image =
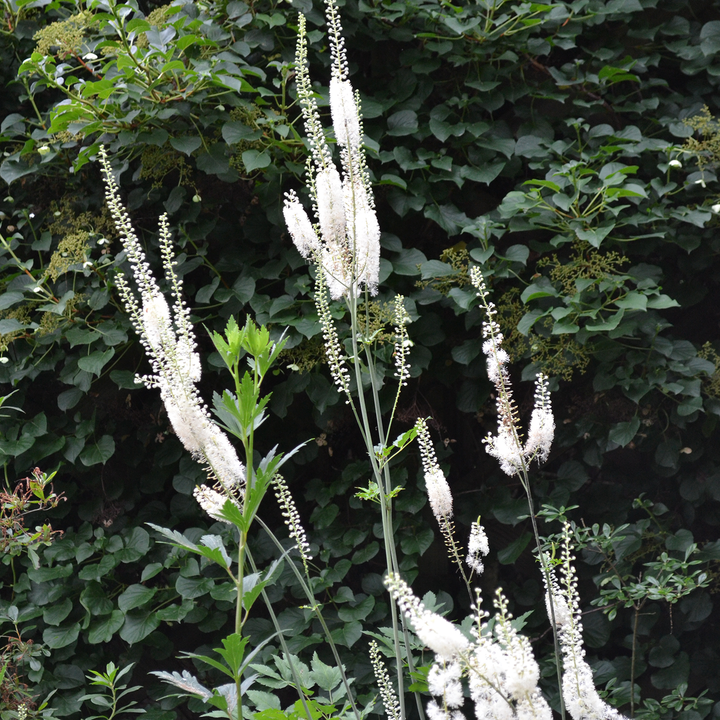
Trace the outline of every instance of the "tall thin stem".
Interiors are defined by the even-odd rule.
[[[306,582],[306,578],[301,574],[295,563],[289,562],[290,566],[306,596],[313,610],[320,621],[337,665],[340,671],[342,680],[350,703],[357,720],[361,720],[361,714],[356,705],[349,682],[345,674],[344,666],[341,661],[337,647],[333,639],[329,629],[322,616],[310,582]],[[277,538],[264,521],[258,517],[257,521],[265,530],[271,540],[282,553],[286,552]]]
[[[529,484],[529,479],[525,470],[524,477],[521,481],[526,493],[528,503],[528,507],[536,543],[536,546],[549,598],[550,618],[553,635],[556,672],[558,686],[561,717],[565,719],[565,708],[562,687],[562,677],[561,656],[555,611],[555,605],[552,591],[551,576],[542,547],[540,536],[534,509],[534,504]]]

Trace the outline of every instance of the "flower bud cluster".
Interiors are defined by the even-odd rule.
[[[403,295],[396,295],[394,302],[394,320],[395,328],[394,357],[396,369],[394,375],[398,378],[399,386],[406,386],[410,371],[409,354],[413,344],[409,337],[406,324],[410,323],[410,317],[405,307],[404,303],[405,299]]]
[[[399,702],[385,665],[380,655],[379,647],[376,641],[372,640],[369,645],[370,647],[370,658],[376,680],[377,680],[380,693],[388,720],[403,720]]]
[[[431,508],[438,522],[442,524],[453,517],[453,500],[451,490],[443,472],[439,466],[425,419],[418,419],[416,423],[417,436],[423,465],[426,488]]]
[[[310,546],[307,541],[307,537],[301,522],[300,516],[288,487],[283,477],[279,474],[275,474],[272,481],[274,485],[275,494],[281,509],[285,524],[288,528],[290,536],[295,542],[303,563],[307,570],[307,562],[312,559]]]

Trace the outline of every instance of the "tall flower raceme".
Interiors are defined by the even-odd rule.
[[[311,258],[325,278],[325,284],[333,300],[357,294],[362,286],[372,294],[377,293],[380,253],[380,230],[374,207],[374,199],[362,145],[363,134],[358,98],[348,78],[347,60],[337,7],[330,1],[325,4],[331,54],[330,108],[339,154],[341,173],[336,167],[321,124],[317,104],[309,77],[305,17],[300,15],[296,58],[297,72],[297,90],[312,156],[307,166],[310,192],[313,200],[317,222],[314,226],[293,190],[286,195],[284,215],[289,231],[298,250],[304,258]]]
[[[560,644],[563,658],[563,676],[562,689],[566,708],[573,720],[627,720],[627,718],[603,701],[596,690],[591,669],[586,661],[582,637],[583,628],[581,619],[579,595],[577,588],[577,578],[573,563],[575,558],[572,554],[569,524],[564,527],[559,581],[554,570],[551,575],[549,587],[546,587],[546,599],[553,597],[556,610],[555,616],[559,631]]]
[[[481,575],[484,570],[484,564],[481,558],[489,554],[489,542],[483,526],[480,524],[479,520],[472,522],[466,559],[466,564],[476,573]]]
[[[302,112],[310,157],[307,163],[307,186],[313,203],[314,217],[312,221],[295,192],[286,193],[284,217],[292,239],[301,255],[311,261],[316,269],[315,302],[323,334],[326,356],[334,383],[350,405],[365,443],[373,479],[370,484],[380,507],[386,564],[389,571],[398,572],[400,563],[395,545],[392,500],[398,494],[389,470],[390,459],[415,437],[411,431],[391,444],[390,433],[400,393],[410,374],[408,356],[411,345],[406,327],[410,319],[402,297],[397,297],[394,304],[395,336],[394,359],[398,390],[388,419],[384,417],[379,392],[387,378],[378,369],[370,323],[369,298],[377,293],[380,267],[380,231],[364,149],[359,95],[354,91],[348,75],[348,64],[340,19],[335,0],[325,0],[326,21],[331,58],[330,89],[330,110],[335,140],[333,152],[325,134],[309,74],[305,17],[300,15],[296,59],[297,96]],[[412,654],[409,650],[410,636],[394,604],[391,609],[399,714],[405,718],[404,667],[406,663],[411,674],[414,670]],[[347,346],[341,343],[330,308],[330,300],[344,300],[350,316],[350,336]],[[421,700],[416,692],[420,718],[424,720]],[[401,634],[406,647],[401,648]]]
[[[489,294],[479,267],[472,267],[470,275],[486,314],[486,319],[483,323],[483,351],[486,356],[488,377],[495,386],[498,417],[498,431],[496,435],[489,434],[484,441],[487,452],[498,460],[501,468],[508,475],[518,477],[525,492],[539,560],[546,585],[550,583],[550,568],[543,553],[529,477],[529,466],[534,459],[543,462],[548,458],[554,437],[555,425],[551,405],[547,378],[541,373],[536,377],[535,405],[532,412],[527,441],[523,442],[517,408],[513,399],[512,388],[508,370],[509,356],[502,346],[503,335],[496,319],[497,311],[494,305],[488,298]],[[556,624],[554,598],[550,595],[549,613],[553,634],[558,688],[562,689],[562,677],[559,639]],[[561,700],[561,717],[565,719],[565,710]]]
[[[184,446],[194,458],[206,466],[210,478],[215,480],[215,487],[200,485],[195,491],[195,498],[212,518],[225,520],[221,513],[227,498],[240,506],[246,477],[245,469],[227,436],[213,421],[199,394],[196,384],[200,379],[201,371],[194,333],[189,318],[190,312],[182,298],[182,281],[174,271],[174,259],[166,215],[160,219],[160,240],[164,269],[173,300],[172,309],[168,304],[151,271],[127,213],[120,200],[118,188],[104,148],[99,153],[105,183],[107,203],[121,236],[140,296],[139,300],[121,273],[116,278],[123,301],[152,365],[152,374],[137,378],[147,387],[159,389],[172,427]]]

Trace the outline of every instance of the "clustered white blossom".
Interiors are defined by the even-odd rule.
[[[552,712],[538,688],[540,672],[528,639],[513,628],[505,597],[498,591],[495,602],[497,612],[493,633],[483,621],[488,615],[478,608],[478,626],[477,637],[467,661],[468,684],[478,720],[552,720]]]
[[[558,635],[563,659],[563,696],[567,710],[573,720],[628,720],[622,714],[601,699],[595,687],[591,669],[586,661],[582,638],[583,628],[581,618],[579,594],[577,588],[577,578],[573,564],[574,557],[571,551],[570,528],[566,523],[564,530],[560,569],[561,579],[558,583],[553,569],[551,577],[551,588],[546,593],[546,602],[549,607],[549,594],[552,593],[555,610],[555,621],[559,629]]]
[[[428,689],[431,694],[442,699],[440,703],[433,699],[427,704],[427,713],[430,720],[464,720],[465,716],[459,709],[464,703],[464,694],[461,681],[463,669],[460,661],[454,660],[450,662],[439,661],[433,664],[428,674]]]
[[[463,633],[454,625],[444,618],[428,610],[414,594],[409,586],[397,575],[390,573],[385,580],[386,587],[396,601],[401,612],[410,620],[419,639],[437,655],[442,661],[450,662],[469,648],[470,643]]]
[[[284,214],[287,226],[298,250],[304,258],[312,258],[320,273],[324,274],[326,286],[333,300],[355,294],[363,285],[372,294],[377,293],[380,253],[380,230],[374,207],[374,200],[362,146],[363,135],[358,96],[354,92],[348,77],[347,61],[339,16],[333,0],[326,0],[326,13],[331,54],[330,109],[339,152],[342,176],[335,165],[320,120],[319,113],[308,71],[305,16],[300,15],[296,60],[297,70],[297,87],[312,157],[308,164],[309,184],[318,225],[313,225],[294,191],[286,195]]]
[[[471,268],[471,278],[486,311],[487,319],[483,324],[483,351],[487,358],[487,368],[488,376],[495,386],[499,428],[497,435],[490,435],[484,440],[487,452],[499,461],[501,469],[510,476],[526,472],[530,462],[534,459],[544,462],[548,457],[554,436],[555,424],[551,406],[547,379],[542,373],[538,374],[536,381],[535,406],[531,418],[527,442],[523,445],[520,434],[517,409],[512,396],[512,389],[507,366],[510,357],[501,346],[504,338],[499,325],[495,319],[497,311],[493,303],[487,299],[488,293],[483,277],[478,268]]]
[[[548,380],[544,374],[539,373],[536,380],[535,403],[531,416],[527,439],[524,449],[525,457],[529,460],[536,459],[540,462],[545,462],[548,457],[554,437],[555,423],[551,405]]]
[[[105,181],[107,202],[127,254],[140,295],[139,301],[123,276],[118,274],[118,285],[124,303],[152,365],[152,374],[135,379],[148,387],[159,389],[172,427],[184,446],[194,458],[206,466],[210,476],[217,483],[215,489],[202,485],[194,491],[197,501],[212,518],[225,520],[220,514],[227,499],[237,503],[245,482],[245,469],[229,439],[213,421],[195,386],[201,375],[200,359],[196,351],[195,337],[189,317],[191,312],[182,300],[182,281],[174,271],[175,262],[172,250],[170,234],[166,216],[160,218],[160,240],[164,269],[174,303],[171,308],[157,284],[126,211],[119,198],[119,190],[105,151],[102,147],[99,154]]]
[[[396,575],[389,574],[384,582],[403,613],[410,621],[418,638],[437,655],[427,677],[429,693],[435,698],[428,703],[427,713],[430,720],[465,720],[460,709],[464,702],[463,680],[466,679],[477,720],[552,720],[552,712],[539,687],[540,671],[529,640],[514,628],[506,599],[499,589],[495,601],[496,614],[492,623],[488,622],[489,614],[482,609],[479,590],[475,601],[476,624],[471,641],[452,623],[425,608],[406,583]],[[572,720],[628,720],[601,699],[594,685],[591,669],[584,658],[577,581],[572,563],[570,531],[566,524],[560,567],[561,581],[552,572],[546,597],[549,615],[553,616],[558,629],[564,668],[562,681],[563,699]],[[488,553],[487,538],[479,523],[473,523],[470,545],[471,551],[484,555]],[[549,602],[550,593],[553,597],[554,613]]]
[[[419,639],[435,652],[436,657],[428,675],[428,689],[435,698],[428,703],[427,710],[430,720],[462,720],[464,716],[460,710],[464,702],[462,679],[466,677],[478,720],[552,720],[552,714],[538,687],[540,672],[528,639],[518,633],[513,627],[505,598],[499,591],[495,602],[497,611],[493,631],[485,621],[489,615],[480,609],[480,599],[477,595],[477,628],[473,631],[474,641],[469,641],[455,625],[426,609],[408,586],[398,576],[388,575],[386,585],[403,613],[411,622]]]
[[[467,565],[476,573],[481,574],[484,570],[484,565],[481,558],[489,554],[489,542],[483,526],[478,521],[474,521],[471,525],[471,530],[468,545],[468,550],[466,560]]]

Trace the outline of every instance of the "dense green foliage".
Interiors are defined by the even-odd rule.
[[[349,0],[342,8],[353,82],[361,94],[384,250],[380,293],[372,309],[381,337],[390,318],[385,302],[401,291],[412,308],[413,374],[398,414],[409,428],[418,416],[428,417],[456,498],[458,531],[482,514],[493,549],[482,587],[490,591],[502,583],[517,616],[534,609],[526,629],[541,656],[550,651],[538,572],[531,559],[524,493],[483,453],[482,438],[495,424],[479,335],[481,318],[467,265],[478,263],[489,280],[518,375],[529,381],[540,368],[552,377],[558,434],[553,456],[533,480],[536,502],[565,510],[584,529],[580,568],[584,601],[604,609],[585,616],[586,642],[598,683],[619,707],[647,705],[648,717],[720,717],[720,629],[714,603],[718,587],[720,460],[715,440],[720,409],[720,342],[717,337],[718,222],[716,90],[720,73],[720,25],[714,4],[687,0],[583,0],[530,3],[373,2]],[[230,584],[183,551],[161,544],[147,521],[182,531],[194,542],[211,526],[191,496],[202,474],[171,431],[158,395],[133,384],[146,362],[116,293],[114,273],[125,257],[105,207],[95,153],[106,144],[150,260],[158,265],[157,216],[167,211],[179,250],[179,266],[204,353],[206,400],[228,385],[209,335],[246,313],[288,340],[269,406],[272,416],[257,435],[260,454],[310,441],[283,470],[305,521],[322,579],[315,588],[364,706],[375,694],[363,630],[389,623],[375,508],[355,496],[369,475],[352,419],[328,377],[308,270],[287,236],[280,211],[283,192],[300,186],[306,156],[292,82],[297,11],[307,12],[313,78],[328,67],[322,12],[309,1],[113,3],[7,0],[0,30],[1,198],[0,381],[17,391],[0,422],[0,446],[9,487],[37,466],[55,475],[55,489],[69,499],[47,515],[64,536],[33,558],[3,555],[1,609],[35,650],[13,660],[13,669],[42,697],[52,690],[56,716],[74,716],[90,670],[133,663],[132,684],[144,686],[138,701],[156,719],[186,716],[148,671],[189,667],[177,654],[215,646],[229,628]],[[432,522],[413,453],[395,463],[397,534],[408,579],[436,596],[449,612],[465,603]],[[287,567],[268,586],[293,651],[322,652],[321,637]],[[277,550],[261,535],[250,539],[257,562],[269,562]],[[247,626],[258,643],[272,632],[260,608]],[[532,406],[532,385],[515,382],[521,415]],[[282,518],[267,504],[263,516],[284,537]],[[711,704],[684,701],[707,691]],[[558,531],[547,509],[545,532]],[[391,343],[383,359],[392,373]]]

